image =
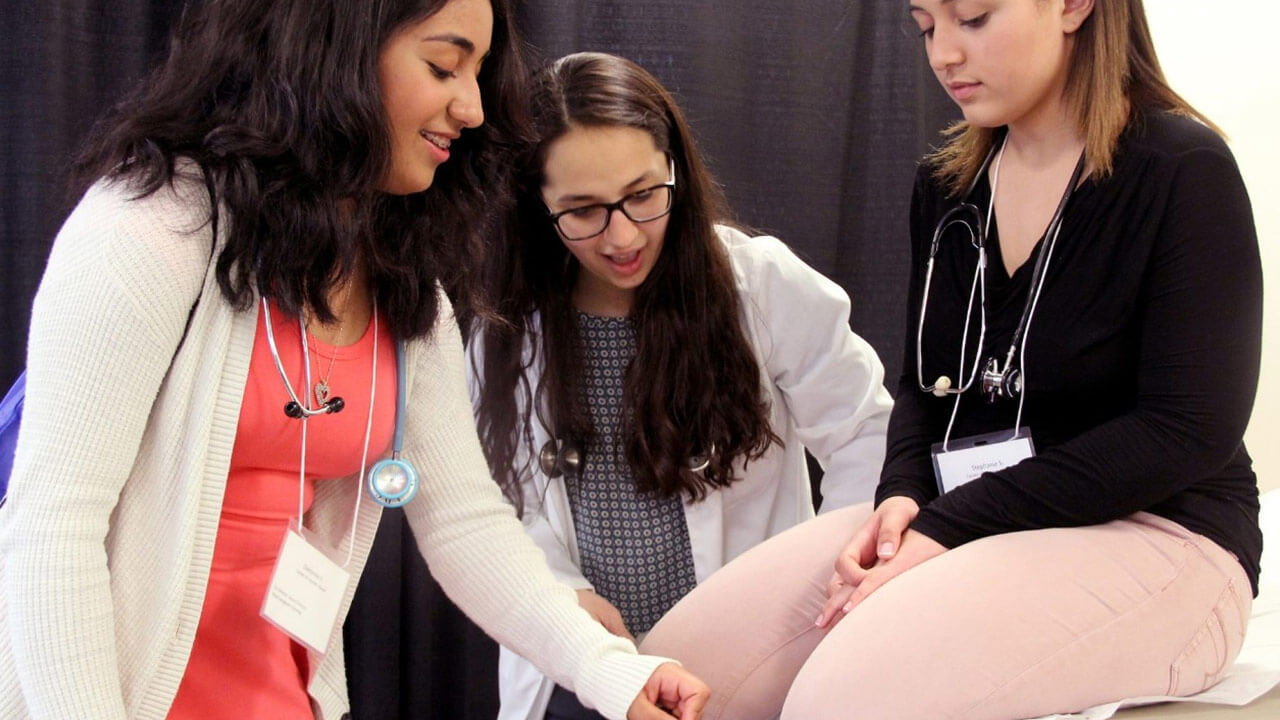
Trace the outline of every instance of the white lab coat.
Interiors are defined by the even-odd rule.
[[[763,457],[738,472],[740,480],[698,502],[684,502],[696,581],[701,583],[714,571],[756,544],[813,516],[809,479],[804,452],[807,447],[825,470],[821,488],[824,511],[872,499],[885,453],[885,434],[892,401],[884,386],[884,368],[872,347],[849,329],[850,300],[844,290],[797,258],[782,242],[770,236],[752,237],[732,228],[717,227],[728,251],[740,297],[747,339],[754,351],[771,407],[770,423],[785,444],[772,446]],[[533,461],[524,483],[526,530],[544,551],[554,575],[576,590],[592,587],[579,570],[576,538],[563,478],[548,479]],[[542,720],[554,685],[523,658],[502,647],[499,664],[501,707],[498,720]],[[549,439],[548,430],[535,420],[533,429],[534,453]],[[477,396],[475,373],[478,357],[468,360],[473,399]],[[483,352],[472,342],[468,354]]]

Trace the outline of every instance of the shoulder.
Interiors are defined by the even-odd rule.
[[[722,224],[716,226],[716,231],[724,247],[741,285],[743,280],[766,274],[801,268],[812,271],[789,247],[778,238],[767,235],[752,235],[738,228]]]
[[[942,192],[942,186],[937,176],[939,168],[937,160],[930,156],[926,156],[919,161],[916,168],[914,179],[914,188],[918,191],[926,190],[932,192]]]
[[[428,335],[412,338],[406,344],[411,370],[415,367],[426,367],[430,369],[424,376],[429,379],[434,373],[459,371],[463,368],[464,356],[462,336],[452,303],[447,294],[437,282],[436,289],[438,308],[435,324]]]
[[[89,216],[98,221],[99,226],[119,228],[134,225],[140,226],[144,221],[162,221],[159,227],[151,228],[152,232],[189,232],[206,221],[209,214],[209,194],[200,170],[190,162],[179,162],[171,179],[149,193],[145,193],[141,181],[135,176],[126,174],[101,178],[90,187],[74,210],[73,215]]]
[[[38,295],[44,306],[59,309],[74,307],[88,297],[113,298],[116,305],[96,309],[104,313],[141,313],[148,317],[184,316],[205,282],[213,244],[209,216],[209,198],[202,179],[181,172],[169,183],[144,196],[137,184],[126,178],[104,178],[90,187],[65,221],[53,243]]]
[[[152,273],[185,274],[187,269],[203,275],[212,246],[209,196],[201,176],[187,167],[180,166],[172,180],[149,194],[143,195],[137,183],[130,177],[103,178],[90,187],[68,217],[55,240],[54,256],[67,253],[99,263],[102,270],[143,271]]]
[[[1193,117],[1168,111],[1149,111],[1138,114],[1127,131],[1127,139],[1136,147],[1140,147],[1152,152],[1175,154],[1197,149],[1208,148],[1226,151],[1226,144],[1219,134]]]
[[[1234,168],[1234,158],[1225,141],[1218,133],[1192,117],[1165,111],[1151,111],[1137,115],[1121,139],[1119,161],[1129,165],[1140,164],[1148,167],[1152,164],[1167,166],[1208,161],[1229,161]]]
[[[800,305],[806,305],[817,309],[817,305],[832,305],[846,312],[849,304],[848,295],[840,286],[804,261],[791,248],[778,238],[766,235],[751,235],[738,228],[718,224],[716,228],[729,256],[738,290],[749,310],[753,308],[766,315],[783,310],[790,312]]]
[[[1225,214],[1243,217],[1249,215],[1248,196],[1239,168],[1225,141],[1218,133],[1191,117],[1163,111],[1142,113],[1135,118],[1122,136],[1116,153],[1112,176],[1104,181],[1104,187],[1131,208],[1145,207],[1152,213],[1187,212],[1198,218],[1219,218]]]
[[[960,198],[951,198],[938,175],[938,161],[930,156],[921,159],[917,166],[912,188],[910,213],[912,221],[916,223],[923,221],[931,222],[947,207],[960,202]]]

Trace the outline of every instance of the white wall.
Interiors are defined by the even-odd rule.
[[[1269,0],[1145,0],[1146,9],[1159,58],[1172,87],[1224,130],[1241,170],[1251,198],[1261,248],[1266,288],[1261,381],[1246,442],[1263,488],[1280,488],[1280,378],[1274,370],[1280,369],[1280,251],[1276,239],[1280,233],[1280,65],[1276,61],[1280,43],[1275,31],[1280,27],[1280,4]]]

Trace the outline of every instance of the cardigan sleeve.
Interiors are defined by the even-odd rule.
[[[988,473],[934,501],[922,510],[913,527],[949,547],[991,534],[1041,527],[1094,525],[1155,506],[1224,468],[1239,451],[1251,410],[1259,372],[1261,333],[1261,264],[1250,204],[1240,174],[1225,144],[1215,137],[1178,153],[1166,171],[1173,174],[1163,211],[1148,220],[1158,229],[1139,295],[1139,322],[1136,400],[1132,409],[1003,471]]]
[[[488,473],[476,434],[462,370],[463,352],[455,322],[446,308],[431,338],[422,342],[413,374],[405,440],[406,455],[416,464],[422,477],[421,496],[405,508],[419,548],[442,588],[465,613],[498,642],[530,660],[556,682],[576,691],[583,702],[610,718],[621,720],[655,668],[667,659],[638,655],[632,643],[612,635],[578,606],[574,592],[553,578],[542,552],[533,543]]]
[[[170,186],[137,201],[124,183],[101,183],[90,190],[60,230],[34,303],[28,344],[26,401],[7,501],[3,509],[3,581],[13,655],[28,710],[33,718],[125,718],[126,710],[118,664],[110,577],[105,546],[111,516],[142,441],[151,408],[184,331],[189,310],[198,295],[210,247],[206,229],[207,201],[204,191],[184,197]]]
[[[884,368],[875,350],[849,327],[851,304],[846,291],[798,258],[785,244],[773,237],[747,237],[731,230],[731,251],[744,274],[746,310],[758,325],[756,334],[763,339],[764,372],[780,391],[795,422],[796,435],[824,469],[821,491],[824,511],[871,499],[884,457],[885,436],[892,400],[884,385]]]

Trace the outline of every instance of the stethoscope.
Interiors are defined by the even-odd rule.
[[[920,390],[942,397],[951,394],[963,394],[978,380],[982,395],[991,403],[1007,398],[1022,398],[1025,372],[1024,362],[1027,331],[1044,284],[1049,261],[1061,229],[1065,208],[1083,173],[1086,157],[1082,152],[1061,199],[1054,212],[1043,236],[1045,243],[1033,266],[1031,284],[1023,310],[1002,363],[997,356],[991,356],[979,372],[979,363],[983,350],[986,330],[985,279],[987,232],[994,206],[994,199],[1006,136],[1001,143],[992,145],[960,203],[943,214],[936,225],[931,241],[922,294],[916,341],[917,380]],[[943,233],[956,223],[968,231],[971,244],[979,251],[966,309],[965,325],[961,340],[959,376],[962,385],[955,387],[948,376],[942,375],[931,385],[925,385],[923,373],[922,340],[935,259]],[[991,200],[985,216],[969,199],[996,156],[992,184]],[[973,354],[973,365],[965,372],[966,348],[975,295],[979,297],[980,321],[977,346]]]
[[[403,506],[415,496],[419,485],[418,475],[413,465],[400,457],[403,445],[403,422],[406,412],[406,344],[402,341],[397,341],[396,349],[397,369],[397,391],[396,412],[391,456],[374,464],[367,475],[366,489],[374,500],[385,507],[391,508]]]
[[[539,467],[545,476],[553,479],[562,476],[573,479],[577,479],[582,468],[583,454],[579,445],[575,440],[551,438],[544,443],[539,452],[538,459]],[[691,472],[697,473],[705,471],[716,451],[714,443],[712,443],[710,452],[691,456],[686,465]]]
[[[402,507],[416,495],[419,483],[418,474],[410,462],[400,457],[403,445],[403,424],[406,412],[406,345],[402,339],[396,342],[397,381],[397,396],[392,455],[374,464],[366,475],[365,488],[373,500],[388,508]],[[284,368],[276,343],[267,299],[263,296],[261,303],[268,344],[276,368],[290,398],[283,408],[286,416],[304,421],[315,415],[341,412],[346,405],[341,397],[332,397],[317,407],[299,399]],[[369,418],[366,429],[364,452],[367,457],[376,387],[378,352],[378,319],[376,301],[373,307],[374,339]],[[311,387],[310,355],[305,322],[300,313],[299,320],[304,369],[304,389]],[[305,468],[305,427],[304,423],[303,466]]]

